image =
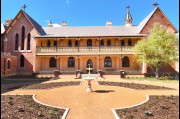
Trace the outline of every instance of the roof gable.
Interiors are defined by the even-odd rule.
[[[31,17],[26,13],[22,10],[21,9],[10,24],[5,31],[6,35],[8,33],[16,22],[21,16],[23,14],[29,22],[35,29],[38,33],[38,34],[43,35],[45,35],[45,33],[41,26]]]
[[[138,34],[141,33],[142,30],[144,29],[146,25],[150,20],[154,14],[158,11],[159,11],[159,12],[163,17],[164,19],[165,17],[166,22],[168,22],[173,30],[174,30],[176,34],[178,31],[170,21],[165,15],[159,7],[156,7],[146,18],[142,20],[138,26],[137,31]]]

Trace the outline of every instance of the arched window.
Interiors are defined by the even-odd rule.
[[[92,46],[92,41],[93,40],[89,39],[87,41],[87,46]]]
[[[87,62],[86,66],[88,69],[90,64],[90,68],[93,68],[93,63],[91,59],[90,58]]]
[[[124,40],[121,40],[120,42],[121,46],[124,46],[125,44]]]
[[[57,41],[54,41],[54,47],[57,47]]]
[[[79,45],[78,40],[76,40],[75,43],[75,47],[78,47]]]
[[[26,27],[22,26],[22,35],[21,46],[21,50],[24,50],[24,46],[25,38],[25,28]]]
[[[7,69],[10,69],[10,60],[8,60],[8,62],[7,66],[8,64]]]
[[[24,67],[24,56],[22,54],[20,57],[20,67]]]
[[[72,47],[72,41],[70,39],[68,42],[68,47]]]
[[[124,58],[123,56],[122,63],[122,67],[129,67],[130,66],[129,59],[126,55]]]
[[[131,39],[129,39],[128,42],[128,46],[129,46],[133,45],[131,43]]]
[[[109,39],[107,42],[107,46],[111,46],[111,41]]]
[[[27,46],[27,50],[30,50],[30,44],[31,38],[31,34],[29,32],[28,37]]]
[[[68,62],[68,67],[75,67],[75,59],[73,57],[69,57]]]
[[[105,57],[104,62],[104,67],[112,67],[112,62],[110,57],[108,56],[109,57]]]
[[[100,46],[104,46],[104,40],[101,40],[100,45]]]
[[[53,57],[51,57],[49,61],[49,67],[56,67],[56,59]]]
[[[47,43],[47,47],[50,47],[51,45],[50,40],[48,40]]]
[[[15,39],[15,50],[18,50],[18,48],[19,36],[20,35],[16,34]]]

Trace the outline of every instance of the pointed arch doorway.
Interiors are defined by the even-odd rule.
[[[91,59],[88,59],[86,64],[86,68],[89,68],[89,64],[90,64],[90,68],[94,68],[93,67],[93,63]],[[91,75],[93,73],[93,69],[90,71]],[[88,73],[89,71],[90,70],[86,70],[86,73]]]

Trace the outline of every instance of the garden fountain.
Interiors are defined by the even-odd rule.
[[[94,69],[92,68],[90,68],[90,63],[89,65],[88,63],[89,67],[89,68],[86,69],[89,70],[88,75],[88,76],[81,79],[88,81],[88,86],[86,90],[86,92],[92,92],[91,85],[91,81],[96,79],[96,78],[91,76],[90,74],[90,70]]]

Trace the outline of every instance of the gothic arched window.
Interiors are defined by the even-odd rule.
[[[15,50],[18,50],[19,36],[18,33],[17,35],[16,33],[15,40]]]
[[[27,46],[27,50],[30,50],[30,44],[31,38],[31,34],[29,32],[28,37]]]
[[[26,27],[22,26],[22,35],[21,46],[21,50],[24,50],[24,46],[25,38],[25,28]]]

